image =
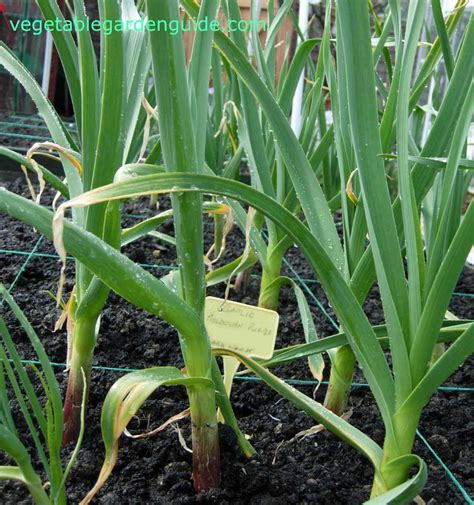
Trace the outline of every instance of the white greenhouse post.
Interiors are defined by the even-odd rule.
[[[291,126],[294,133],[298,136],[301,130],[301,118],[303,95],[304,85],[305,71],[304,68],[300,77],[294,96],[292,104]],[[309,10],[309,0],[300,0],[299,5],[299,28],[303,34],[305,41],[307,37],[307,30]],[[298,46],[302,43],[302,39],[298,38]]]
[[[474,123],[471,123],[468,134],[467,145],[467,159],[471,160],[474,159]],[[455,0],[444,0],[442,4],[443,12],[445,15],[453,9],[454,9],[456,2]],[[474,268],[474,247],[472,247],[467,259],[466,263],[469,267]],[[474,10],[474,0],[468,0],[467,4],[465,7],[466,11]],[[470,193],[474,193],[474,180],[472,180],[469,189]]]
[[[422,140],[421,144],[424,145],[426,141],[432,121],[432,115],[433,105],[432,101],[434,89],[435,82],[434,77],[431,77],[429,88],[429,92],[427,105],[429,106],[429,110],[426,115],[424,121],[422,136]],[[442,0],[441,5],[444,16],[451,11],[455,6],[457,0]]]
[[[260,19],[262,6],[262,0],[251,0],[251,4],[250,17],[251,21],[252,19],[256,20]],[[256,35],[258,38],[258,33],[253,32],[250,37],[248,41],[248,46],[247,44],[249,54],[252,55],[254,54],[254,50],[252,41],[252,37]]]
[[[474,159],[474,122],[472,122],[469,129],[467,144],[467,159],[471,160]],[[468,256],[467,261],[467,265],[474,269],[474,246],[473,246]],[[474,178],[471,182],[469,190],[471,194],[474,194]]]
[[[53,46],[53,39],[51,33],[47,31],[46,37],[46,41],[44,59],[42,80],[42,84],[41,86],[43,91],[46,96],[48,96],[50,83],[50,78],[52,62]]]

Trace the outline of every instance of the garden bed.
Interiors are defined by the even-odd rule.
[[[256,381],[239,378],[234,385],[232,400],[237,417],[245,433],[250,434],[258,455],[249,461],[238,452],[231,430],[221,427],[222,487],[198,498],[207,503],[234,503],[285,504],[289,503],[354,504],[363,502],[369,495],[373,472],[369,463],[354,450],[329,433],[324,432],[305,438],[293,439],[299,432],[315,425],[307,415],[298,411],[266,386]],[[117,369],[131,369],[162,365],[184,366],[177,351],[177,335],[173,328],[111,294],[104,312],[95,356],[85,438],[75,470],[68,483],[68,493],[71,503],[77,503],[95,483],[103,458],[99,419],[102,402],[108,389],[123,372]],[[471,465],[474,427],[472,412],[472,391],[458,389],[472,386],[474,371],[472,357],[432,399],[423,414],[414,451],[427,461],[429,468],[429,481],[421,496],[429,504],[465,503],[466,499],[429,448],[433,449],[467,493],[474,492],[474,476]],[[1,281],[6,284],[42,339],[51,361],[63,364],[66,350],[65,331],[51,332],[59,313],[46,289],[55,292],[60,266],[51,243],[24,225],[2,214],[0,218],[0,245]],[[104,504],[170,503],[177,504],[192,503],[196,500],[191,481],[191,455],[183,449],[172,427],[151,439],[133,440],[122,437],[118,464],[95,501]],[[129,426],[130,431],[139,432],[153,428],[187,407],[185,391],[173,388],[155,394]],[[322,305],[331,317],[332,312],[322,291],[296,249],[292,249],[287,258],[286,274],[306,279],[308,298],[320,336],[334,333],[334,328],[317,303]],[[359,385],[352,390],[350,405],[353,410],[351,422],[380,443],[383,436],[383,426],[368,388]],[[125,248],[125,253],[160,277],[175,265],[174,250],[147,238]],[[291,290],[283,289],[280,301],[281,320],[276,347],[280,347],[304,341],[294,296]],[[277,375],[288,380],[303,381],[296,386],[310,396],[315,387],[305,360],[276,368]],[[11,482],[0,482],[1,504],[29,502],[27,490]],[[454,295],[449,309],[460,318],[474,318],[473,297]],[[231,293],[232,300],[256,304],[259,270],[255,271],[245,293]],[[146,200],[126,204],[126,225],[137,221],[135,216],[152,213]],[[365,306],[372,323],[381,323],[381,310],[377,290],[373,290]],[[243,243],[241,234],[237,230],[228,239],[226,260],[242,254]],[[456,293],[473,294],[474,274],[466,269],[459,280]],[[33,356],[16,324],[10,329],[25,360]],[[178,422],[186,441],[190,445],[189,419]],[[25,193],[23,180],[9,185],[13,191]],[[209,294],[223,297],[224,285],[210,288]],[[315,393],[316,400],[323,401],[326,386],[322,385]],[[73,262],[68,263],[68,288],[72,288]],[[58,380],[65,386],[65,375],[58,366]],[[206,236],[207,243],[213,240],[208,226]],[[172,222],[162,228],[172,234]],[[363,383],[363,377],[358,373],[354,382]],[[7,325],[13,321],[7,317]]]

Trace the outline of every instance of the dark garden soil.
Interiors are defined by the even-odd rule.
[[[105,504],[183,504],[196,502],[226,504],[359,504],[369,497],[372,475],[370,464],[354,450],[326,431],[304,439],[294,440],[296,434],[313,426],[313,421],[263,384],[252,381],[236,380],[231,398],[242,429],[252,437],[258,455],[250,461],[241,455],[229,429],[221,427],[222,487],[197,498],[193,491],[191,476],[191,455],[180,445],[177,434],[172,428],[150,439],[134,440],[122,437],[118,464],[94,503]],[[52,361],[61,363],[65,360],[66,340],[65,333],[51,331],[59,314],[47,290],[55,293],[60,267],[50,242],[44,239],[38,243],[39,236],[28,227],[2,214],[0,218],[0,250],[30,252],[35,245],[40,256],[32,256],[18,279],[17,275],[28,256],[2,252],[0,256],[0,281],[9,286],[14,283],[12,293],[40,336]],[[104,312],[94,362],[97,366],[140,368],[162,365],[182,366],[176,332],[164,323],[111,294]],[[474,492],[474,474],[472,466],[474,425],[472,392],[438,391],[423,414],[420,432],[468,491]],[[96,369],[93,373],[85,439],[76,466],[68,484],[70,503],[77,503],[93,485],[100,469],[103,456],[99,422],[101,405],[108,390],[121,373]],[[164,388],[151,398],[129,426],[131,433],[154,428],[187,406],[185,390]],[[421,496],[429,504],[465,503],[460,493],[421,440],[417,438],[414,451],[427,461],[429,468],[429,481]],[[350,403],[353,413],[350,421],[380,443],[383,438],[383,426],[367,387],[353,387]],[[175,264],[173,249],[147,238],[124,249],[126,254],[158,276],[165,274],[166,268]],[[283,289],[279,309],[281,317],[277,346],[281,347],[304,341],[293,292]],[[0,485],[0,504],[29,503],[28,494],[20,485],[2,481]],[[312,380],[306,361],[278,367],[274,372],[282,378]],[[446,385],[472,387],[474,375],[473,358],[452,376]],[[452,312],[461,318],[474,318],[473,298],[454,296],[450,306]],[[256,268],[245,293],[231,293],[231,299],[255,305],[258,291],[258,271]],[[6,312],[6,320],[24,358],[32,358],[33,354],[16,322]],[[335,330],[313,300],[308,297],[320,335],[330,335]],[[288,261],[303,278],[315,279],[296,248],[288,253]],[[380,323],[382,314],[376,287],[364,306],[372,322]],[[228,240],[225,259],[233,259],[242,253],[242,236],[237,230]],[[127,204],[126,212],[133,215],[150,215],[154,212],[144,200]],[[458,283],[457,292],[474,293],[474,274],[466,270]],[[301,390],[321,401],[324,397],[325,385],[315,391],[312,385],[298,385]],[[308,285],[318,300],[333,314],[319,285],[314,281]],[[186,441],[190,445],[189,419],[178,422]],[[73,286],[73,264],[68,262],[68,290]],[[223,296],[224,286],[210,288],[210,295]],[[18,182],[10,185],[12,190],[24,193],[24,184]],[[170,221],[160,229],[166,233],[173,233]],[[206,222],[207,242],[211,239],[211,223]],[[66,377],[59,370],[58,379],[63,387]],[[137,222],[136,218],[127,216],[124,225]],[[25,432],[24,424],[18,421],[19,432]],[[0,456],[0,464],[9,464],[4,456]],[[358,372],[355,381],[365,382]]]

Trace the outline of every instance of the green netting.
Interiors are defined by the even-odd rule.
[[[8,289],[8,291],[10,294],[13,290],[16,284],[25,270],[29,263],[31,259],[35,256],[36,252],[42,241],[44,237],[40,235],[40,237],[31,251],[27,253],[27,257],[16,274]],[[0,300],[0,307],[3,303],[3,300]]]
[[[288,267],[293,273],[291,277],[301,283],[304,289],[326,316],[333,326],[337,328],[337,324],[314,294],[308,286],[315,283],[320,284],[316,279],[309,279],[301,277],[285,260]],[[60,258],[56,254],[26,251],[22,251],[6,249],[0,249],[0,254],[27,256],[28,257],[39,257],[58,260]],[[175,266],[141,263],[137,263],[144,268],[151,269],[165,270],[167,271],[176,269]],[[453,292],[453,296],[460,297],[474,297],[474,294],[470,293]],[[74,258],[69,255],[66,259],[73,260]],[[253,275],[251,276],[255,278],[259,276]]]
[[[47,126],[42,118],[38,116],[13,114],[5,114],[0,115],[0,137],[7,138],[16,138],[33,140],[31,142],[38,142],[51,141],[51,135]],[[76,133],[76,128],[74,123],[67,123],[68,129],[74,137]],[[19,128],[27,128],[30,133],[18,132]]]
[[[29,251],[20,251],[16,250],[0,249],[0,255],[14,255],[25,256],[25,260],[20,267],[9,287],[8,290],[11,294],[18,281],[25,271],[32,258],[41,258],[55,260],[59,259],[58,255],[47,253],[42,253],[37,251],[42,242],[44,237],[40,236],[33,248]],[[315,279],[308,279],[302,278],[289,262],[284,258],[285,266],[290,270],[292,278],[299,283],[302,288],[310,297],[319,309],[325,316],[335,329],[339,329],[337,322],[329,313],[308,285],[319,282]],[[465,501],[470,504],[474,504],[474,502],[465,488],[428,442],[424,436],[417,429],[417,435],[433,456],[436,462],[439,464]],[[93,366],[93,369],[107,372],[124,373],[136,371],[138,369],[106,366]],[[314,380],[282,379],[286,382],[293,385],[308,386],[315,387],[318,383]],[[473,392],[474,388],[468,387],[440,386],[437,390],[451,392]],[[145,264],[141,263],[141,267],[152,269],[172,270],[177,267],[163,265]],[[236,381],[261,382],[261,379],[253,376],[235,376]],[[453,296],[459,296],[474,297],[474,294],[455,292]],[[352,387],[359,387],[368,388],[368,384],[364,383],[353,383]],[[55,367],[65,368],[66,364],[52,362],[51,365]],[[36,360],[22,360],[26,364],[41,364]],[[146,218],[146,216],[128,214],[127,217],[131,217],[139,219]],[[322,384],[327,384],[327,381],[323,381]],[[4,301],[0,301],[1,306]]]
[[[468,504],[473,504],[474,502],[465,489],[459,481],[428,442],[425,437],[421,434],[420,430],[417,430],[417,435],[420,439],[425,445],[436,460],[440,465],[459,491]]]

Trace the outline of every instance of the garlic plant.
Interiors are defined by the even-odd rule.
[[[90,33],[85,29],[77,34],[77,42],[68,31],[53,31],[52,35],[65,73],[74,109],[75,120],[79,137],[77,141],[72,137],[34,78],[5,44],[0,44],[0,64],[21,83],[36,105],[50,132],[54,143],[34,145],[26,158],[4,147],[0,154],[9,156],[46,180],[66,198],[77,196],[92,189],[112,182],[117,171],[121,165],[138,159],[140,144],[137,140],[143,137],[144,120],[141,105],[151,62],[148,40],[143,32],[130,31],[114,32],[107,36],[102,34],[100,46],[100,62],[97,58]],[[95,344],[100,324],[100,316],[110,290],[84,265],[76,261],[75,286],[67,304],[69,323],[72,333],[69,337],[72,347],[69,351],[69,380],[64,406],[65,411],[64,444],[77,439],[80,424],[80,414],[83,392],[88,386]],[[117,206],[104,204],[85,211],[81,209],[73,211],[73,222],[118,249],[121,241],[120,216]],[[133,20],[140,16],[133,0],[115,1],[97,0],[102,20]],[[40,151],[59,154],[66,177],[64,182],[40,166],[34,158]],[[44,20],[65,20],[56,0],[37,0]],[[71,5],[75,16],[80,20],[85,18],[86,12],[83,0],[74,0]],[[84,384],[81,369],[85,372],[86,384]]]

